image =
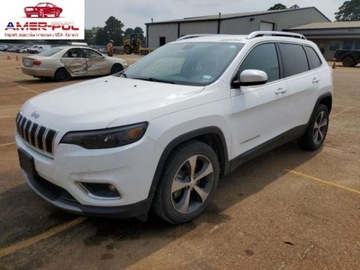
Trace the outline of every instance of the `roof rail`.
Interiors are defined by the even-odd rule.
[[[214,34],[188,34],[186,35],[185,35],[177,39],[178,40],[183,40],[187,39],[196,38],[204,36],[216,35]]]
[[[272,31],[257,31],[250,33],[247,37],[247,39],[250,39],[258,37],[267,36],[276,36],[291,37],[295,38],[304,39],[306,40],[306,38],[304,35],[296,33],[290,32]]]

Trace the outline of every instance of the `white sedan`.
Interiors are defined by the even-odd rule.
[[[21,69],[23,73],[42,79],[52,78],[58,81],[67,81],[73,77],[98,76],[118,73],[127,67],[128,65],[125,60],[113,57],[109,57],[102,54],[97,51],[87,47],[71,46],[62,46],[60,47],[55,47],[36,55],[28,56],[23,58]]]

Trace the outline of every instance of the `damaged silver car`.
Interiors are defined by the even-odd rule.
[[[106,56],[93,49],[87,47],[71,46],[64,46],[60,47],[55,47],[36,55],[28,56],[23,58],[21,68],[22,72],[37,78],[44,79],[50,78],[59,81],[66,81],[74,77],[95,76],[99,76],[113,74],[120,72],[128,66],[125,60],[119,58]]]

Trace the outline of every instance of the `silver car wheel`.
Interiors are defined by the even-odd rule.
[[[327,129],[328,121],[324,111],[323,111],[319,113],[315,121],[314,126],[313,133],[313,137],[314,143],[318,144],[322,142],[324,139]]]
[[[207,199],[212,189],[213,181],[213,168],[211,163],[207,157],[199,155],[194,155],[189,158],[181,165],[176,174],[171,187],[171,195],[173,207],[181,214],[187,214],[197,210]]]

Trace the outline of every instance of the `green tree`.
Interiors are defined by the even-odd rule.
[[[292,6],[291,5],[290,9],[298,9],[301,7],[296,4]]]
[[[105,28],[98,28],[96,32],[95,39],[96,46],[97,45],[106,45],[108,41],[108,38],[106,33],[104,29]]]
[[[138,36],[136,37],[140,38],[143,42],[145,38],[144,36],[144,32],[142,28],[140,27],[136,27],[134,30],[134,33]]]
[[[335,13],[335,17],[336,21],[359,21],[360,19],[360,0],[351,0],[349,1],[345,1],[341,7],[340,6],[339,11]]]
[[[104,23],[106,24],[104,28],[103,27],[106,37],[107,37],[107,41],[111,39],[115,41],[115,45],[119,45],[122,44],[123,40],[123,35],[124,33],[122,29],[124,26],[124,24],[119,20],[112,16],[108,18],[108,20]]]
[[[271,7],[267,10],[277,10],[286,9],[288,8],[284,5],[280,3],[277,4],[276,4],[272,7]]]
[[[124,33],[125,39],[131,38],[129,37],[134,33],[134,29],[130,28],[127,28]]]
[[[94,31],[91,29],[86,29],[85,32],[85,42],[90,45],[94,45],[95,43],[95,36],[96,32],[94,35]]]

